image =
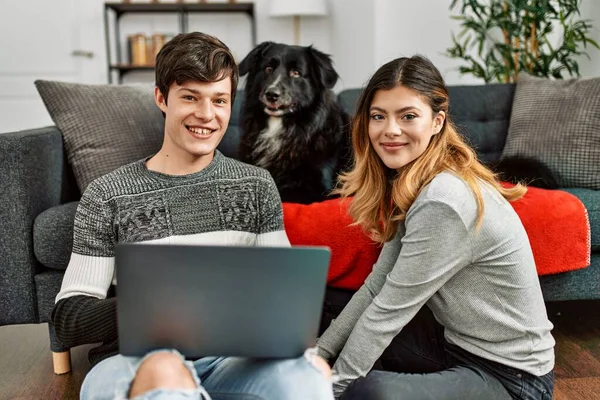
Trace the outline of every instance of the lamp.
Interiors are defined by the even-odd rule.
[[[275,17],[286,17],[293,16],[294,45],[298,45],[300,41],[300,16],[327,16],[327,0],[270,0],[270,16]]]

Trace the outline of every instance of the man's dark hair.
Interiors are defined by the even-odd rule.
[[[235,59],[226,45],[215,37],[201,32],[192,32],[177,35],[163,46],[157,55],[155,73],[156,84],[167,102],[169,88],[174,82],[181,85],[188,81],[215,82],[230,76],[232,89],[231,98],[232,105],[236,93],[238,81],[238,69]]]

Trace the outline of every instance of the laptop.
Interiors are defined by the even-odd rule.
[[[142,356],[154,349],[173,348],[191,359],[207,356],[236,356],[258,358],[291,358],[300,356],[305,349],[315,346],[320,321],[331,251],[325,247],[263,247],[176,245],[120,243],[116,245],[117,309],[119,344],[121,354],[128,356]]]

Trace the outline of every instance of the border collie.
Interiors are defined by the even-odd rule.
[[[349,167],[351,154],[349,132],[349,118],[337,103],[332,89],[338,80],[338,75],[329,56],[312,47],[294,46],[271,42],[263,42],[254,48],[239,64],[240,75],[247,75],[245,98],[242,108],[242,135],[238,154],[241,161],[267,169],[273,177],[283,201],[307,204],[327,199],[336,183],[338,173]]]

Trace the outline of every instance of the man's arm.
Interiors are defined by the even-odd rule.
[[[283,209],[280,196],[275,183],[269,173],[265,171],[266,175],[264,179],[261,179],[257,191],[257,196],[259,200],[258,210],[259,214],[258,219],[258,231],[255,244],[257,246],[291,247],[291,245],[284,228],[283,215]]]
[[[104,342],[116,340],[117,336],[116,313],[116,298],[102,299],[98,299],[88,296],[81,295],[67,298],[59,301],[55,306],[52,313],[52,319],[55,325],[56,334],[61,343],[69,347],[73,347],[84,344]]]
[[[114,270],[114,254],[115,236],[113,230],[112,221],[98,185],[94,182],[87,188],[80,201],[75,218],[73,248],[70,260],[65,273],[60,291],[56,298],[56,303],[51,316],[58,339],[64,344],[71,347],[83,344],[102,342],[116,339],[116,298],[106,299],[113,278]]]

